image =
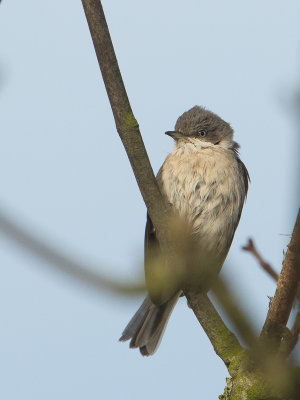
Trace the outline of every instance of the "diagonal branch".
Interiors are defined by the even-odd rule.
[[[165,218],[168,210],[168,206],[161,194],[155,177],[140,133],[138,124],[133,114],[121,75],[106,21],[100,0],[82,0],[82,2],[92,38],[95,50],[111,106],[115,120],[116,126],[130,162],[140,190],[147,207],[151,219],[156,229],[161,245],[164,245],[167,237],[167,232]]]
[[[191,289],[184,291],[187,298],[189,305],[193,310],[197,318],[212,344],[216,353],[223,361],[227,367],[232,377],[236,373],[239,365],[238,361],[245,357],[245,351],[241,346],[235,335],[229,330],[218,313],[207,295]]]
[[[274,297],[272,300],[269,310],[261,335],[262,339],[271,339],[275,346],[279,346],[282,335],[283,329],[286,325],[296,296],[300,278],[300,211],[299,209],[292,236],[283,264],[283,268],[279,277],[277,289]]]

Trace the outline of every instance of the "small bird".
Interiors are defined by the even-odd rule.
[[[207,249],[211,254],[215,254],[215,264],[214,269],[219,272],[225,260],[238,225],[248,190],[249,174],[238,153],[239,146],[233,139],[234,132],[230,125],[215,114],[199,106],[195,106],[191,109],[183,113],[178,119],[174,130],[165,133],[175,140],[175,149],[165,160],[157,175],[157,179],[161,192],[176,211],[188,221],[192,226],[193,235],[198,246]],[[139,348],[142,355],[147,356],[154,354],[159,345],[170,316],[182,292],[178,291],[161,304],[148,295],[123,332],[120,341],[131,340],[130,348]],[[151,248],[159,246],[154,227],[148,214],[145,235],[145,269],[150,262]]]

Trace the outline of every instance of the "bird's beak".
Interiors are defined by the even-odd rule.
[[[168,131],[164,133],[169,136],[175,140],[181,139],[184,135],[180,132],[176,131]]]

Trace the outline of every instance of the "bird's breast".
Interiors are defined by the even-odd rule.
[[[168,156],[157,177],[162,192],[181,215],[187,218],[192,224],[194,232],[202,245],[222,253],[227,252],[230,246],[236,228],[238,224],[245,197],[245,186],[238,166],[237,157],[231,150],[204,149],[197,152],[174,152]]]

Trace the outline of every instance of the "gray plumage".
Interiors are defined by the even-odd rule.
[[[214,272],[218,273],[223,265],[233,239],[241,214],[244,202],[247,194],[249,177],[248,172],[238,155],[238,144],[233,141],[233,130],[230,125],[215,114],[199,106],[195,106],[178,118],[174,131],[165,132],[175,140],[176,144],[174,151],[168,156],[157,175],[157,179],[162,193],[177,211],[191,223],[198,246],[215,255]],[[181,292],[179,292],[162,304],[158,301],[148,296],[125,329],[120,340],[125,341],[131,339],[130,347],[135,348],[139,347],[142,355],[151,355],[157,350],[171,313],[176,304]],[[146,277],[151,257],[151,251],[157,251],[159,246],[151,220],[148,215],[145,236],[145,259]]]
[[[158,347],[173,309],[178,301],[178,296],[175,296],[164,304],[157,306],[152,302],[148,295],[141,306],[137,311],[126,327],[119,341],[125,341],[131,339],[130,348],[140,348],[141,354],[145,356],[152,355]]]

